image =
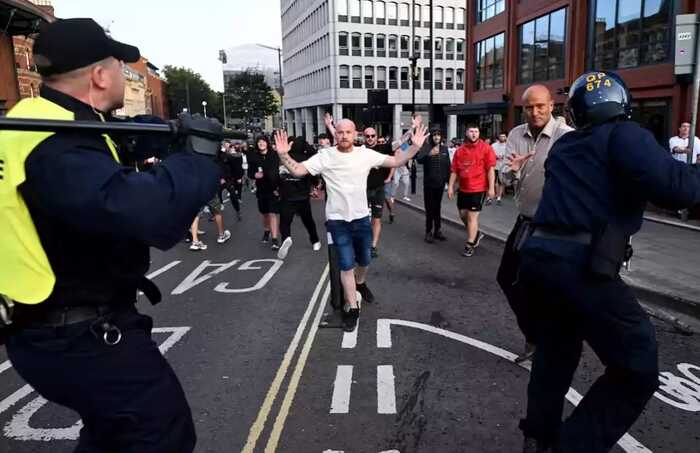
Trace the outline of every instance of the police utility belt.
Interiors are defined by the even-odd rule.
[[[593,276],[606,279],[613,279],[617,277],[622,266],[628,264],[633,254],[633,250],[630,243],[630,238],[617,226],[610,224],[606,225],[598,234],[582,231],[571,231],[559,228],[547,226],[534,226],[531,219],[520,216],[517,223],[515,240],[513,245],[514,251],[519,251],[529,237],[551,240],[571,242],[590,247],[590,254],[588,264],[588,269]]]

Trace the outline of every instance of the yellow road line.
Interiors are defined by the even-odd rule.
[[[247,441],[242,450],[242,453],[253,453],[257,442],[263,430],[273,404],[280,390],[281,385],[285,377],[298,346],[311,314],[328,275],[329,267],[327,264],[321,277],[310,299],[303,317],[298,326],[294,336],[286,352],[269,389],[255,421],[250,429]],[[321,303],[322,308],[326,303]]]
[[[297,390],[302,373],[319,326],[320,321],[330,294],[330,284],[329,284],[320,303],[315,317],[291,378],[287,391],[280,408],[280,411],[276,419],[268,442],[264,451],[266,453],[274,453],[278,445],[281,434],[292,403]]]

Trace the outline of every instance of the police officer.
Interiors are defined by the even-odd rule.
[[[630,120],[630,96],[622,79],[612,72],[590,72],[578,77],[569,90],[568,109],[577,130],[565,134],[554,145],[545,164],[546,178],[540,203],[534,218],[534,231],[522,248],[520,279],[530,298],[538,301],[537,345],[528,391],[527,417],[520,423],[525,435],[525,452],[608,452],[636,420],[658,386],[658,358],[654,328],[629,287],[619,278],[619,267],[628,257],[628,238],[640,229],[646,202],[674,209],[687,207],[700,202],[700,171],[675,160],[656,141],[651,133]],[[606,368],[567,420],[561,421],[564,399],[580,359],[583,341],[587,342]]]
[[[195,433],[190,409],[179,381],[151,338],[152,319],[135,310],[137,288],[156,300],[160,293],[144,276],[149,266],[149,245],[165,250],[177,243],[200,207],[215,195],[219,176],[218,168],[209,158],[187,152],[176,153],[148,171],[136,172],[120,164],[118,150],[108,135],[1,131],[0,147],[5,166],[0,193],[0,204],[10,220],[22,226],[24,202],[32,219],[18,234],[0,236],[1,269],[7,278],[0,278],[0,293],[16,300],[14,326],[5,343],[10,360],[19,374],[46,399],[77,411],[84,422],[77,452],[192,452],[195,446]],[[46,26],[34,43],[34,57],[43,81],[40,97],[21,101],[7,116],[14,117],[110,121],[110,112],[123,106],[124,84],[123,64],[140,59],[139,49],[110,39],[93,19],[65,19]],[[39,266],[24,266],[31,260],[36,263],[49,262],[42,273]],[[38,246],[19,247],[31,242],[34,233],[38,233]]]

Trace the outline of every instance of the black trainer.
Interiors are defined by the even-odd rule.
[[[268,243],[270,240],[271,232],[267,230],[265,230],[263,236],[261,240],[262,243]]]
[[[271,243],[272,241],[271,248],[273,250],[279,250],[280,248],[280,243],[278,238],[272,238]]]
[[[366,283],[362,283],[364,284],[356,284],[356,288],[357,292],[359,292],[361,296],[363,301],[369,304],[375,303],[375,298],[373,294],[369,288],[368,287]]]
[[[343,331],[350,332],[354,331],[357,326],[358,321],[360,313],[360,308],[351,308],[347,310],[343,309],[342,311]]]
[[[371,258],[377,258],[378,256],[378,251],[376,247],[371,247]]]

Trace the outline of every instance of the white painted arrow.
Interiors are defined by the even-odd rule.
[[[392,325],[414,328],[455,340],[490,353],[509,361],[513,362],[517,355],[511,352],[493,345],[480,341],[470,337],[426,324],[411,321],[394,319],[377,319],[377,348],[392,348],[391,329]],[[647,448],[629,434],[625,434],[617,443],[625,452],[632,453],[653,453]],[[571,387],[565,397],[576,407],[583,397],[575,390]],[[531,370],[529,364],[521,364],[519,366],[529,371]]]

